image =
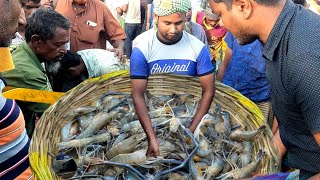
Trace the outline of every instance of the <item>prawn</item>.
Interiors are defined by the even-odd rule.
[[[230,155],[229,156],[226,160],[227,163],[225,165],[223,171],[222,169],[222,173],[224,173],[229,172],[232,167],[233,169],[237,168],[237,165],[236,164],[239,158],[239,155],[235,152]]]
[[[154,110],[156,107],[160,107],[164,106],[165,102],[163,101],[159,98],[153,95],[147,90],[146,90],[145,94],[146,96],[147,101],[146,99],[146,101],[150,110]]]
[[[240,154],[239,161],[239,167],[244,167],[248,165],[251,161],[252,149],[252,143],[250,142],[245,142],[243,143],[244,147],[243,153]]]
[[[143,134],[136,134],[121,142],[117,145],[113,147],[109,150],[106,153],[106,157],[109,159],[111,159],[116,156],[120,154],[130,153],[131,152],[139,145],[142,140],[146,138],[147,137]]]
[[[84,147],[91,143],[99,143],[109,141],[111,138],[111,134],[109,133],[104,133],[99,135],[87,138],[81,139],[72,140],[67,142],[62,142],[58,143],[58,146],[59,150],[65,149],[73,147],[79,147],[77,148]]]
[[[223,180],[232,178],[235,179],[239,179],[248,177],[250,174],[256,170],[265,154],[266,153],[261,150],[260,150],[257,155],[257,159],[246,166],[245,167],[236,169],[221,175],[218,177],[217,178],[217,179],[221,179]]]
[[[82,106],[84,107],[80,107],[76,109],[72,110],[67,114],[70,116],[74,116],[83,115],[96,111],[97,108],[93,106]]]
[[[250,141],[255,137],[266,129],[266,127],[267,126],[263,125],[262,126],[257,129],[258,130],[250,131],[242,131],[238,129],[237,129],[234,131],[230,133],[229,138],[230,139],[236,141],[242,141],[240,140],[246,141]]]
[[[118,111],[111,111],[110,113],[100,112],[93,118],[92,122],[87,129],[85,129],[82,133],[78,135],[77,139],[80,139],[85,138],[90,136],[96,132],[100,129],[108,124],[112,119],[114,117],[117,115]]]
[[[221,156],[216,156],[215,159],[216,160],[211,162],[213,163],[205,170],[205,179],[211,179],[215,177],[223,170],[225,162],[224,162],[223,158],[219,157]]]

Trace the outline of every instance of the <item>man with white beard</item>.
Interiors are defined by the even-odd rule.
[[[66,47],[66,43],[69,42],[70,26],[70,22],[63,16],[54,10],[38,9],[37,11],[31,14],[27,21],[25,37],[26,42],[23,42],[21,46],[12,52],[13,62],[15,66],[15,69],[5,72],[1,74],[6,81],[8,85],[13,87],[52,91],[52,89],[47,74],[56,72],[59,68],[59,63],[55,63],[62,59],[67,50]],[[22,110],[25,118],[28,135],[31,137],[34,127],[36,119],[39,119],[42,114],[49,106],[48,104],[21,102],[18,103]],[[47,68],[49,72],[45,70]]]

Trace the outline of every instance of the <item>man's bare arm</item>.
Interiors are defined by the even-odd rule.
[[[211,105],[214,95],[215,90],[214,85],[214,74],[212,73],[201,77],[199,77],[199,79],[202,89],[202,98],[201,98],[199,107],[194,117],[190,127],[189,128],[193,133],[197,126],[200,122],[202,118],[208,111]]]
[[[280,137],[280,133],[278,128],[273,138],[274,145],[276,146],[276,149],[278,149],[278,157],[281,163],[282,159],[282,158],[287,151],[287,150],[283,144],[281,139]]]
[[[131,80],[132,90],[132,97],[136,112],[140,122],[147,136],[148,140],[148,147],[147,156],[157,156],[159,153],[157,138],[152,126],[151,120],[149,115],[148,112],[144,96],[147,86],[147,80],[143,79],[133,79]]]
[[[124,4],[121,9],[122,9],[123,12],[127,13],[128,8],[128,4]]]
[[[222,64],[218,70],[217,79],[217,80],[222,81],[225,74],[226,69],[227,69],[229,64],[232,57],[232,51],[228,46],[226,52],[223,62],[222,63]]]
[[[150,23],[151,9],[152,4],[147,4],[147,13],[146,17],[147,15],[146,22],[146,30],[149,30],[150,28]]]

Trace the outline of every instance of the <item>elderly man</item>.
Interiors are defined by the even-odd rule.
[[[13,70],[3,73],[2,75],[10,86],[52,91],[43,63],[46,62],[51,64],[61,59],[66,52],[66,43],[69,42],[70,24],[68,20],[60,14],[52,10],[39,9],[30,16],[27,21],[26,32],[26,42],[23,43],[20,48],[16,49],[12,54],[14,63],[16,68]],[[27,122],[28,134],[31,135],[34,128],[34,123],[35,119],[40,117],[43,112],[50,106],[46,104],[32,103],[20,103]],[[50,64],[48,69],[52,69]]]
[[[28,150],[30,141],[26,133],[23,115],[19,107],[14,100],[4,98],[1,93],[0,93],[0,153],[0,179],[32,179],[32,174],[29,163]],[[20,2],[17,0],[4,0],[0,2],[0,72],[8,71],[14,68],[8,46],[11,44],[11,39],[16,29],[21,9]],[[2,92],[3,87],[5,86],[5,82],[0,77],[0,92]]]
[[[279,130],[276,134],[275,137],[280,153],[279,159],[287,152],[290,167],[300,169],[300,179],[320,179],[320,100],[320,51],[320,38],[319,34],[320,20],[320,16],[310,11],[299,5],[294,4],[291,0],[241,0],[237,1],[229,0],[209,0],[210,5],[215,14],[220,16],[226,28],[237,38],[239,43],[243,45],[248,44],[258,39],[261,41],[264,46],[262,55],[266,61],[267,78],[271,88],[272,107],[279,124]]]
[[[132,88],[132,97],[139,120],[147,135],[148,139],[148,147],[147,156],[157,156],[159,152],[158,142],[155,133],[153,129],[144,98],[144,94],[147,87],[148,77],[153,74],[160,73],[166,73],[179,74],[189,76],[198,76],[202,89],[202,97],[200,101],[200,106],[194,117],[189,129],[193,132],[196,128],[202,117],[207,113],[212,101],[214,94],[214,70],[210,58],[209,52],[206,46],[199,40],[195,37],[184,31],[186,18],[186,14],[189,10],[191,4],[189,0],[156,0],[154,11],[155,15],[156,27],[143,33],[134,40],[133,45],[133,49],[130,64],[130,73]]]
[[[191,22],[192,14],[192,9],[190,8],[186,15],[186,20],[187,18],[185,25],[185,31],[186,31],[196,37],[206,45],[208,45],[207,37],[205,32],[201,25],[198,24],[192,21]]]
[[[124,40],[126,37],[124,32],[117,20],[113,16],[108,8],[104,3],[99,0],[59,0],[55,10],[59,12],[70,20],[72,24],[72,28],[70,38],[70,44],[72,52],[76,52],[81,50],[97,48],[100,49],[106,49],[106,40],[110,41],[114,48],[113,50],[120,59],[123,60],[124,50]]]

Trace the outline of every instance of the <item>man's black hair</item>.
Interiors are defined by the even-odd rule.
[[[67,52],[63,57],[60,62],[61,62],[61,72],[65,72],[68,71],[69,68],[74,67],[79,65],[81,61],[81,56],[76,53],[70,52],[72,51],[67,51]]]
[[[70,22],[69,20],[59,13],[53,10],[49,9],[38,9],[28,17],[27,21],[25,37],[26,38],[26,42],[30,42],[33,35],[37,35],[42,39],[40,40],[46,41],[52,39],[54,35],[56,28],[62,28],[67,30],[71,28]]]

